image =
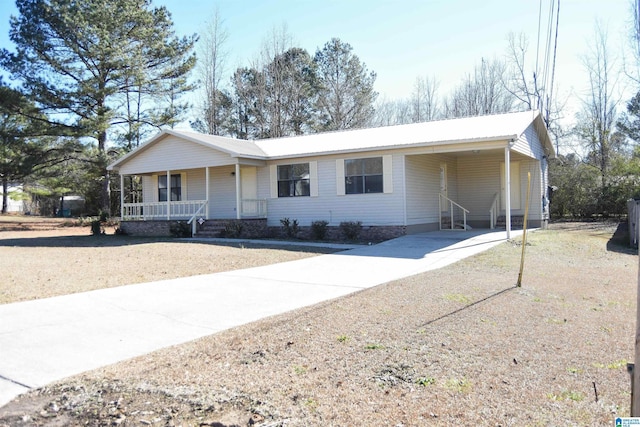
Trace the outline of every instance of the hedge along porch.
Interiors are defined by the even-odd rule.
[[[509,233],[513,216],[521,216],[524,210],[527,172],[532,176],[530,226],[541,226],[548,219],[547,186],[547,158],[553,156],[553,148],[541,117],[536,111],[516,113],[255,141],[247,141],[183,131],[165,130],[109,167],[121,174],[121,185],[130,176],[139,176],[142,186],[141,201],[131,201],[125,193],[122,197],[122,220],[139,221],[190,219],[229,219],[264,218],[270,227],[278,227],[282,218],[296,219],[303,228],[315,221],[327,221],[330,227],[337,227],[342,221],[361,221],[365,229],[387,230],[390,235],[469,226],[495,228],[500,216]]]

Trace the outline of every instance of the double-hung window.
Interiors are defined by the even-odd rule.
[[[277,166],[277,177],[278,197],[287,197],[310,196],[310,172],[309,163],[300,163],[302,164],[282,165]]]
[[[167,175],[158,175],[158,202],[167,202],[167,194],[170,193],[170,201],[181,201],[181,174],[172,174],[170,177],[170,186],[167,185]]]
[[[374,157],[376,158],[352,159],[348,159],[344,161],[345,183],[345,194],[383,193],[383,161],[382,157]]]

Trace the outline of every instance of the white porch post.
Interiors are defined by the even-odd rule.
[[[124,221],[124,199],[125,201],[124,192],[125,191],[124,184],[124,175],[120,173],[120,200],[121,212],[120,219]]]
[[[167,199],[166,203],[167,213],[167,220],[170,220],[170,213],[171,208],[170,204],[171,198],[171,174],[170,170],[167,170],[166,174],[166,178],[167,192],[166,191]]]
[[[205,213],[205,217],[208,221],[209,217],[209,196],[210,186],[209,188],[210,182],[209,184],[210,176],[210,170],[208,166],[205,169],[205,182],[206,180],[205,186],[206,196],[205,198],[206,202]]]
[[[240,166],[237,162],[235,165],[235,170],[236,192],[236,219],[241,219],[241,185]]]
[[[511,235],[511,203],[510,194],[511,190],[510,173],[510,144],[509,142],[505,148],[505,219],[507,239],[510,239]]]

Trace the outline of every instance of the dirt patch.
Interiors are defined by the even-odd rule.
[[[522,288],[515,288],[522,247],[517,239],[443,269],[392,282],[342,298],[264,320],[84,374],[32,392],[0,409],[0,425],[172,425],[251,426],[366,425],[412,426],[427,425],[611,425],[615,417],[629,415],[629,379],[625,364],[633,358],[638,256],[622,247],[610,250],[615,223],[596,226],[575,224],[529,234]]]

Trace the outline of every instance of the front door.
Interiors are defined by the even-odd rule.
[[[258,213],[257,190],[257,167],[241,167],[241,207],[243,216],[256,216]]]

